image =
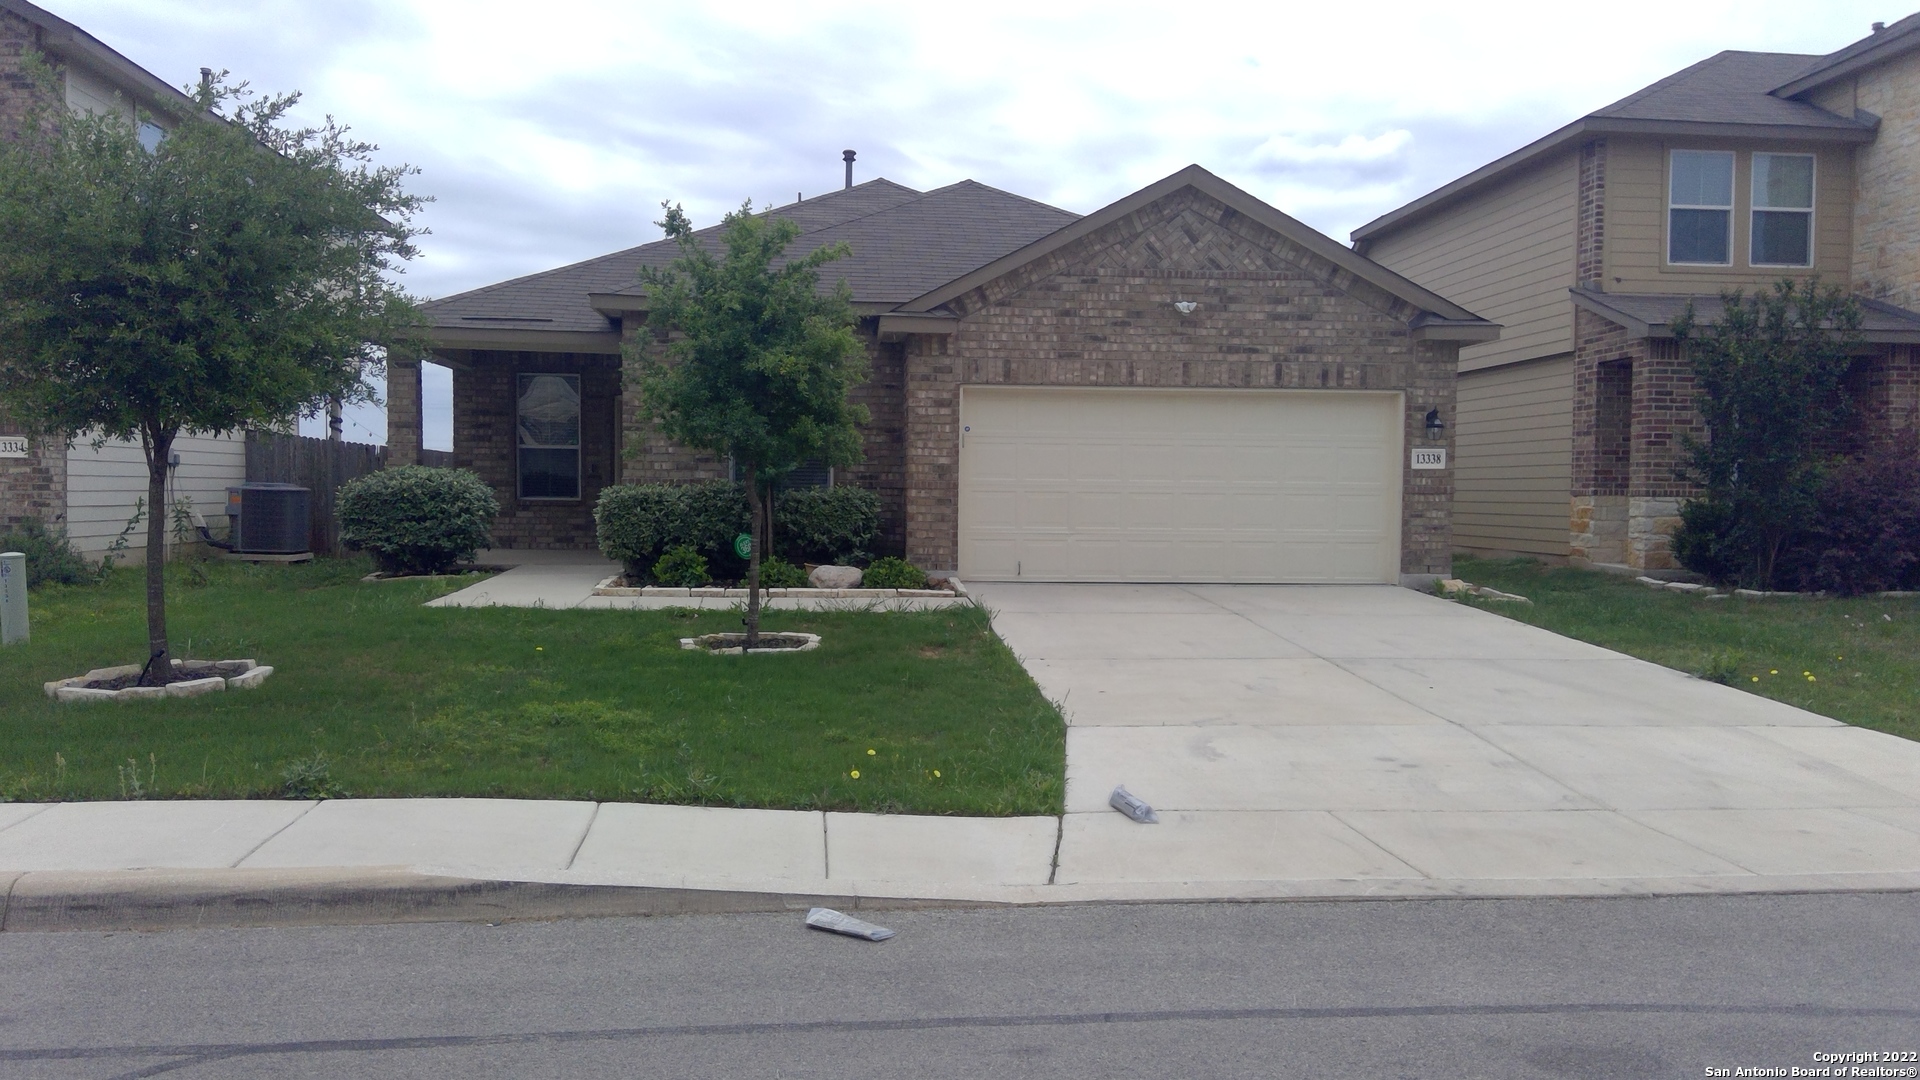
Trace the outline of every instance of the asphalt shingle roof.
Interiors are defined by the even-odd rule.
[[[851,255],[821,268],[823,287],[846,278],[857,303],[899,303],[913,298],[1030,243],[1078,219],[1078,215],[968,180],[924,193],[881,179],[769,211],[798,223],[803,233],[788,250],[796,256],[844,240]],[[637,278],[641,266],[666,266],[679,252],[675,242],[663,240],[436,300],[421,306],[433,326],[568,331],[607,331],[611,323],[588,303],[590,293],[639,293]],[[697,233],[708,244],[717,241],[718,225]]]
[[[1822,57],[1800,54],[1725,51],[1691,66],[1588,115],[1594,118],[1859,129],[1862,124],[1807,103],[1773,96],[1768,92],[1798,75]]]
[[[1690,302],[1694,308],[1696,321],[1702,325],[1718,322],[1724,315],[1725,303],[1719,294],[1638,294],[1600,293],[1585,289],[1574,289],[1575,296],[1589,305],[1654,328],[1667,328],[1682,315]],[[1907,340],[1920,337],[1920,314],[1884,302],[1861,299],[1862,318],[1861,331],[1869,340],[1892,338]]]

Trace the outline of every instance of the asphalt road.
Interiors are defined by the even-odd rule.
[[[880,945],[803,930],[800,914],[290,929],[0,935],[0,1078],[163,1077],[181,1078],[1006,1077],[1620,1078],[1705,1076],[1709,1067],[1814,1067],[1817,1052],[1920,1050],[1920,894],[1658,899],[1211,904],[905,912],[875,916],[900,934]]]

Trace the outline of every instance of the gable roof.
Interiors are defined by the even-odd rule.
[[[1772,89],[1771,93],[1780,97],[1799,97],[1831,82],[1895,57],[1920,46],[1920,12],[1877,30],[1867,37],[1824,57],[1817,58],[1814,63]]]
[[[1826,58],[1811,55],[1725,51],[1703,60],[1581,118],[1524,147],[1365,224],[1350,235],[1357,246],[1468,195],[1488,183],[1560,149],[1606,134],[1669,134],[1694,137],[1733,137],[1860,143],[1873,140],[1878,122],[1869,117],[1844,117],[1804,101],[1778,95],[1775,90]]]
[[[194,101],[179,90],[103,43],[79,27],[25,0],[0,0],[0,10],[23,19],[38,29],[38,45],[69,63],[76,63],[105,77],[149,105],[162,101],[194,108]]]
[[[1421,326],[1435,329],[1451,324],[1493,336],[1499,327],[1363,256],[1195,164],[1185,168],[1037,240],[958,277],[899,306],[902,313],[932,313],[947,302],[1038,259],[1182,189],[1193,188],[1422,311]]]

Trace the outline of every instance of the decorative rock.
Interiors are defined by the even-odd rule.
[[[1662,588],[1666,587],[1668,583],[1660,579],[1647,576],[1640,576],[1635,578],[1635,581],[1651,588]]]
[[[104,681],[131,675],[139,675],[143,669],[141,665],[133,665],[129,664],[90,670],[80,678],[85,681]]]
[[[166,687],[133,686],[114,692],[119,700],[126,701],[144,700],[162,698],[168,696]]]
[[[271,666],[255,666],[241,674],[227,678],[226,682],[228,689],[250,689],[257,688],[275,669]]]
[[[1452,595],[1471,591],[1474,587],[1471,583],[1457,578],[1446,578],[1437,582],[1438,588],[1443,595]]]
[[[1663,587],[1672,591],[1691,593],[1700,591],[1709,587],[1695,583],[1674,581],[1665,583]]]
[[[56,700],[66,702],[110,701],[118,699],[118,694],[112,691],[73,686],[57,687],[53,694]]]
[[[814,587],[822,589],[845,589],[858,588],[864,574],[859,568],[834,565],[822,565],[814,568],[809,574],[808,579]]]
[[[705,635],[698,637],[680,639],[681,648],[688,650],[704,650],[713,655],[741,655],[746,652],[744,648],[745,633],[730,632]],[[796,646],[780,648],[755,648],[750,655],[765,655],[811,651],[819,647],[820,637],[814,634],[794,632],[767,632],[760,635],[761,639],[781,639],[791,642],[798,641]]]
[[[226,690],[227,681],[225,678],[215,676],[206,678],[185,680],[169,683],[165,688],[165,695],[171,697],[193,697]]]

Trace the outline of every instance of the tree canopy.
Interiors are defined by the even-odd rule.
[[[1737,580],[1772,589],[1776,563],[1788,543],[1811,523],[1832,439],[1850,411],[1842,385],[1860,343],[1861,312],[1857,301],[1838,288],[1783,280],[1770,291],[1725,294],[1723,317],[1709,325],[1699,326],[1691,306],[1672,328],[1693,372],[1696,408],[1707,431],[1705,440],[1688,439],[1688,479],[1700,486],[1702,494],[1682,506],[1682,525],[1673,542],[1681,563],[1719,580]]]
[[[758,573],[768,506],[762,488],[769,480],[812,458],[845,467],[862,458],[860,426],[869,419],[866,408],[851,401],[848,393],[868,376],[866,353],[854,331],[857,321],[844,280],[828,293],[819,288],[819,268],[850,253],[845,244],[830,245],[790,259],[784,253],[801,232],[791,219],[754,213],[749,202],[724,217],[717,235],[718,251],[704,243],[679,205],[667,205],[660,225],[681,251],[669,268],[641,271],[650,298],[649,328],[666,344],[642,340],[628,346],[645,416],[657,422],[664,434],[682,444],[732,458],[746,484],[756,526],[749,568],[749,636],[758,636]]]
[[[161,568],[166,510],[161,506],[169,449],[179,433],[227,433],[248,425],[279,425],[330,400],[369,400],[387,348],[404,347],[419,316],[393,275],[414,254],[412,217],[424,200],[403,190],[411,167],[374,165],[374,148],[330,117],[318,126],[292,123],[297,94],[258,96],[221,75],[204,80],[187,105],[156,116],[65,112],[52,85],[18,131],[0,133],[0,402],[10,417],[39,435],[139,441],[148,463],[149,681],[168,681]],[[137,124],[156,120],[166,133],[156,146],[143,145]]]

